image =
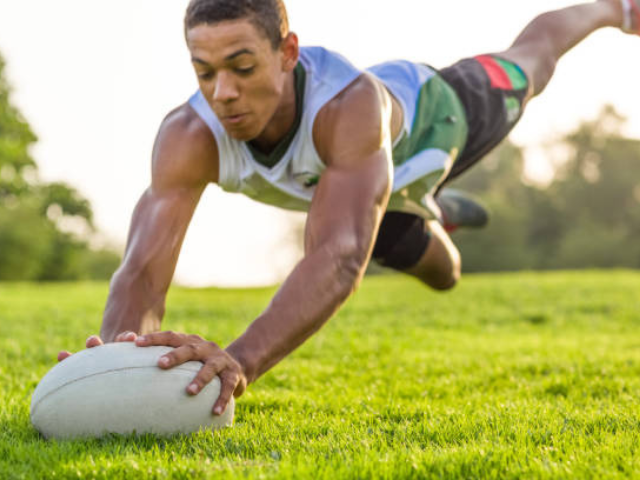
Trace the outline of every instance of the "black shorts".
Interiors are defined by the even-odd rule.
[[[465,110],[468,124],[468,136],[466,145],[446,178],[441,184],[440,188],[478,162],[506,138],[521,117],[530,93],[530,85],[525,74],[518,65],[492,55],[483,55],[477,57],[465,59],[439,72],[443,79],[455,90],[461,101]],[[430,242],[430,235],[424,231],[424,219],[416,215],[394,212],[386,212],[375,245],[373,257],[378,263],[400,270],[413,266],[421,257]]]
[[[441,76],[457,93],[466,111],[469,132],[466,145],[442,185],[457,177],[485,156],[506,138],[521,117],[530,94],[530,85],[525,74],[519,66],[494,55],[482,55],[477,57],[466,59],[440,71]]]

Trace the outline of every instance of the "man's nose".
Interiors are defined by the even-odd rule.
[[[213,96],[213,100],[217,102],[228,102],[237,99],[239,95],[238,89],[231,75],[225,72],[219,72],[216,80],[214,93]]]

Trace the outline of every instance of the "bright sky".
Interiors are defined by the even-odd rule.
[[[14,89],[13,102],[19,107],[41,140],[33,151],[44,180],[63,180],[73,185],[92,201],[99,228],[120,245],[124,245],[132,208],[150,180],[150,152],[157,128],[166,113],[186,100],[197,88],[182,35],[182,19],[188,0],[112,0],[105,2],[78,0],[1,0],[0,5],[0,51],[8,62],[8,78]],[[360,67],[399,57],[444,67],[463,57],[505,49],[529,20],[546,10],[564,7],[575,2],[560,0],[538,0],[534,2],[500,0],[441,2],[418,0],[324,0],[320,2],[288,0],[291,28],[298,33],[303,45],[321,45],[340,52]],[[288,214],[222,192],[212,185],[204,196],[188,233],[178,267],[177,281],[192,285],[259,285],[281,280],[293,264]],[[544,176],[545,164],[538,145],[569,130],[581,120],[594,117],[604,103],[610,103],[630,118],[629,133],[640,138],[639,52],[640,40],[613,30],[598,32],[565,58],[545,95],[533,102],[511,138],[529,149],[530,168]]]

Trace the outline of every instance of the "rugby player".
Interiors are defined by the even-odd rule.
[[[223,412],[232,395],[237,396],[318,330],[357,289],[370,259],[419,279],[439,291],[453,288],[460,276],[460,255],[445,230],[457,226],[480,226],[487,222],[484,210],[468,198],[442,188],[485,156],[505,138],[523,114],[527,102],[545,89],[560,58],[594,31],[611,26],[632,34],[640,34],[640,0],[600,0],[542,14],[530,23],[507,50],[465,59],[439,72],[425,65],[396,60],[361,71],[340,55],[319,47],[299,47],[297,35],[290,30],[283,0],[191,0],[185,19],[186,41],[199,84],[198,92],[167,116],[159,130],[152,157],[152,182],[135,207],[123,263],[112,279],[100,335],[88,338],[87,348],[114,341],[135,341],[138,346],[165,345],[176,348],[159,360],[159,367],[168,369],[190,360],[202,361],[203,367],[186,390],[195,396],[217,374],[223,383],[213,414]],[[189,222],[205,188],[214,182],[228,192],[240,192],[256,200],[287,209],[307,211],[304,258],[297,264],[264,312],[238,338],[224,349],[200,336],[160,331],[167,294]],[[60,361],[71,353],[60,352]]]

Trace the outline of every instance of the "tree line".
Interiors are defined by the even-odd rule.
[[[30,148],[38,140],[21,113],[10,103],[10,89],[4,74],[5,62],[0,55],[0,281],[64,281],[109,278],[120,262],[119,256],[111,250],[90,248],[89,240],[95,232],[92,209],[88,200],[72,187],[62,182],[47,183],[39,180],[37,164],[30,154]]]
[[[464,270],[470,272],[532,269],[537,270],[599,268],[640,268],[640,140],[627,138],[623,134],[625,119],[610,106],[604,108],[596,120],[584,122],[549,148],[566,153],[557,163],[551,184],[540,187],[524,181],[524,151],[513,144],[507,142],[451,186],[476,194],[492,213],[489,227],[480,231],[461,231],[453,236],[462,253]]]
[[[506,142],[450,186],[476,195],[491,212],[491,223],[484,230],[455,232],[453,238],[463,255],[463,267],[466,272],[596,268],[640,268],[640,155],[640,141],[628,138],[622,133],[625,121],[612,107],[605,107],[597,119],[583,123],[557,142],[567,154],[556,164],[553,180],[543,187],[524,181],[525,152],[516,145]],[[27,122],[10,102],[10,89],[4,75],[4,61],[0,55],[0,281],[68,281],[88,279],[108,279],[120,263],[119,255],[111,250],[90,248],[90,237],[96,233],[90,202],[72,187],[62,182],[47,183],[39,179],[37,166],[29,151],[37,139]],[[380,271],[372,266],[370,273]]]

